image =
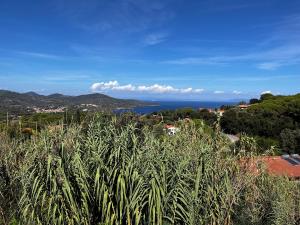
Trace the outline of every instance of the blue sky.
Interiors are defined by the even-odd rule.
[[[296,0],[254,0],[250,1],[232,0],[87,0],[28,0],[24,1],[8,0],[0,0],[0,88],[23,92],[35,91],[44,95],[57,92],[72,95],[99,92],[122,98],[200,100],[218,100],[245,99],[258,96],[263,92],[271,92],[275,94],[293,94],[300,91],[300,1]]]

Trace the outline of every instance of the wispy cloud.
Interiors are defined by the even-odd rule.
[[[266,63],[261,63],[256,66],[260,69],[267,70],[275,70],[281,66],[283,64],[281,64],[277,62],[264,62]]]
[[[236,95],[239,95],[243,93],[240,91],[234,90],[232,93]]]
[[[201,93],[205,90],[200,88],[194,89],[190,87],[186,88],[176,88],[170,85],[152,84],[154,85],[142,85],[136,86],[132,84],[120,85],[118,81],[109,81],[107,82],[101,82],[92,84],[91,89],[94,92],[115,91],[141,92],[148,93],[164,94],[169,93],[190,94],[194,93],[195,94],[199,94]]]
[[[90,32],[101,32],[106,35],[111,32],[120,34],[121,33],[127,33],[138,32],[149,28],[158,27],[173,18],[174,13],[170,8],[171,1],[167,0],[167,1],[154,0],[150,1],[146,0],[127,0],[105,1],[91,0],[88,4],[85,2],[74,0],[66,0],[64,1],[56,0],[56,7],[58,11],[62,16],[67,18],[71,23],[80,28]]]
[[[168,34],[162,33],[152,33],[154,34],[150,34],[146,36],[143,42],[146,45],[156,45],[165,41],[166,41],[167,35]]]
[[[261,95],[266,94],[272,94],[272,91],[269,90],[261,92]]]
[[[202,57],[190,57],[186,58],[182,58],[173,60],[164,61],[163,63],[171,64],[184,65],[223,65],[227,64],[227,60],[221,57],[206,57],[208,58]]]
[[[43,59],[47,59],[60,60],[64,58],[58,55],[55,55],[51,54],[38,52],[24,51],[14,51],[15,53],[26,56],[31,57]]]
[[[201,57],[191,57],[165,61],[163,63],[182,65],[226,65],[232,63],[239,62],[243,62],[248,63],[250,60],[258,69],[273,70],[283,66],[296,64],[300,62],[300,45],[286,45],[268,50],[255,52],[247,54],[239,55],[225,55],[221,56]]]
[[[214,94],[224,94],[226,92],[223,91],[218,90],[214,91]]]
[[[248,50],[244,50],[241,54],[227,54],[215,53],[211,55],[186,57],[163,61],[163,63],[182,65],[231,65],[235,63],[245,63],[249,64],[249,62],[256,68],[264,70],[275,70],[281,67],[286,66],[295,65],[300,63],[300,48],[299,44],[300,40],[300,15],[296,15],[292,16],[288,16],[279,23],[275,24],[276,27],[265,40],[263,40],[255,46]],[[195,51],[193,54],[196,55]]]

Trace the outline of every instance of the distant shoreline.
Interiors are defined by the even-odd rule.
[[[142,106],[131,107],[129,108],[123,107],[119,107],[116,109],[112,111],[117,114],[128,112],[134,112],[138,114],[144,115],[145,114],[152,114],[150,113],[166,110],[174,110],[184,108],[189,108],[198,109],[202,108],[211,109],[220,108],[220,106],[225,105],[233,105],[237,104],[237,102],[217,101],[156,101],[157,104],[153,104]]]

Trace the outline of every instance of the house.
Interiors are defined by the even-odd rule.
[[[179,130],[179,128],[178,128],[173,125],[166,125],[165,128],[169,136],[170,135],[175,135]]]
[[[208,108],[208,110],[210,113],[214,113],[216,111],[214,109]]]
[[[292,154],[294,155],[272,156],[265,156],[253,158],[245,159],[242,160],[242,164],[249,170],[256,174],[260,173],[262,169],[266,171],[268,174],[276,176],[286,176],[290,178],[291,179],[300,179],[300,158],[298,154]]]
[[[218,109],[217,114],[218,115],[221,117],[222,117],[225,111],[224,109]]]
[[[250,106],[246,104],[242,104],[238,106],[240,110],[241,109],[246,109]]]

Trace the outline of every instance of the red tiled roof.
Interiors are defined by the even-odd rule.
[[[242,104],[244,105],[239,105],[239,108],[248,108],[250,106],[248,105]]]
[[[252,159],[247,160],[245,159],[242,160],[244,165],[247,165],[247,168],[256,173],[258,173],[260,163],[262,164],[262,168],[263,166],[269,174],[279,176],[287,176],[291,178],[300,178],[300,165],[294,165],[290,163],[282,157],[280,156],[263,156],[265,157],[260,157]]]
[[[171,128],[175,128],[175,126],[173,125],[165,125],[166,130],[167,129]]]

